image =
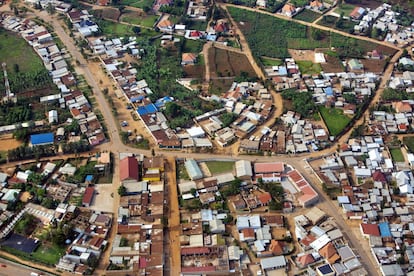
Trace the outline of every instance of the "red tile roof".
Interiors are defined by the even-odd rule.
[[[257,196],[258,199],[262,205],[268,204],[272,199],[272,198],[269,192],[264,192],[266,193],[263,193]]]
[[[95,191],[93,187],[87,187],[83,196],[82,203],[82,204],[86,205],[90,205],[92,201],[93,197]]]
[[[305,255],[300,256],[297,258],[297,262],[299,262],[302,266],[306,266],[316,261],[314,259],[312,255],[313,254],[307,254]]]
[[[387,181],[386,177],[385,176],[381,171],[378,170],[374,172],[372,176],[373,180],[379,182],[386,183]]]
[[[181,250],[181,255],[189,255],[202,254],[206,254],[210,253],[210,248],[206,247],[182,247]]]
[[[254,167],[255,169],[255,173],[271,173],[275,172],[282,173],[284,170],[284,163],[282,162],[273,162],[271,163],[256,163]]]
[[[283,254],[283,245],[280,241],[272,240],[271,241],[271,245],[270,243],[269,249],[274,255],[278,256]]]
[[[121,181],[129,179],[138,180],[139,176],[139,172],[138,163],[137,159],[134,157],[129,157],[122,159],[120,162],[120,179]]]
[[[363,223],[362,222],[361,227],[363,234],[373,236],[380,236],[380,232],[377,224],[367,224]]]
[[[205,272],[203,271],[209,272],[216,271],[215,266],[201,266],[199,267],[181,267],[181,271],[184,272]]]

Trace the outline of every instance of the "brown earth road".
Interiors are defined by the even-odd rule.
[[[206,83],[208,84],[210,81],[211,74],[210,73],[210,69],[209,58],[208,53],[210,48],[212,47],[213,43],[214,42],[208,42],[203,45],[203,48],[202,52],[204,57],[205,71],[205,76],[204,78]]]
[[[169,205],[168,212],[168,221],[169,243],[168,250],[169,248],[170,268],[170,275],[179,275],[181,271],[181,260],[179,252],[180,252],[180,218],[180,212],[179,208],[177,187],[176,180],[176,168],[175,157],[171,156],[167,158],[165,173],[168,189],[167,187],[168,197],[167,201]]]

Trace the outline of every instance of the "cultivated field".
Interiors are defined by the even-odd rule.
[[[255,72],[253,68],[250,64],[248,60],[244,55],[237,53],[212,47],[209,49],[208,56],[211,73],[211,78],[224,77],[232,77],[239,76],[242,72],[246,72],[251,77],[256,77]]]

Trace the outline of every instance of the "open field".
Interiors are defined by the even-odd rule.
[[[348,17],[351,12],[353,11],[356,6],[357,5],[348,4],[344,3],[339,5],[338,6],[334,11],[335,12],[338,14],[344,13],[342,14],[346,17]]]
[[[253,68],[245,55],[212,47],[208,50],[208,56],[211,73],[211,78],[218,77],[230,77],[239,76],[242,72],[246,72],[251,78],[256,76],[255,72]]]
[[[8,74],[16,73],[16,68],[18,72],[24,73],[35,72],[45,69],[41,60],[37,55],[29,44],[22,38],[17,35],[17,34],[6,31],[0,27],[0,64],[6,62],[7,66]],[[3,75],[1,67],[1,75]],[[17,64],[18,68],[14,65]]]
[[[115,20],[116,22],[119,18],[121,14],[121,12],[116,8],[109,7],[107,8],[93,10],[92,14],[98,18],[101,18],[111,20]]]
[[[265,66],[278,66],[283,64],[283,61],[279,59],[275,59],[266,57],[261,56],[263,57],[260,57],[260,59],[261,63]]]
[[[343,72],[344,70],[344,68],[341,62],[338,57],[327,55],[325,55],[326,63],[322,63],[321,66],[324,72],[327,73],[332,73]]]
[[[348,125],[351,120],[348,116],[344,115],[342,110],[341,109],[333,108],[327,108],[323,106],[322,105],[319,109],[321,115],[329,131],[330,135],[336,136],[341,133],[342,130]]]
[[[202,42],[197,40],[185,39],[184,41],[183,48],[183,52],[197,53],[201,52],[203,47],[203,43]]]
[[[392,158],[394,162],[405,162],[405,160],[402,152],[400,148],[392,148],[394,149],[390,149],[390,151]]]
[[[403,144],[405,144],[408,148],[409,152],[414,153],[414,137],[412,136],[406,136],[404,137],[403,138]]]
[[[152,7],[152,5],[154,1],[152,0],[123,0],[121,5],[130,6],[143,9],[143,8],[148,7]]]
[[[102,31],[104,35],[116,37],[125,36],[131,36],[136,34],[132,31],[132,26],[130,26],[110,21],[102,20],[100,20],[97,22]]]
[[[234,162],[218,161],[208,161],[206,162],[205,162],[209,170],[212,175],[217,174],[228,172],[230,172],[233,170],[234,166]]]
[[[300,72],[303,74],[313,75],[314,74],[319,74],[322,70],[322,68],[320,64],[318,63],[313,63],[312,61],[308,61],[305,60],[301,61],[296,61],[297,65],[298,64]]]
[[[12,137],[12,134],[4,134],[6,135],[1,135],[0,138],[1,143],[0,144],[0,152],[3,151],[5,151],[19,147],[22,143],[23,142],[18,141]]]
[[[369,59],[362,59],[361,62],[364,66],[365,71],[369,72],[373,72],[379,74],[383,72],[387,64],[386,60],[384,59],[379,60]]]
[[[52,265],[56,264],[65,251],[65,248],[62,248],[55,245],[46,245],[42,243],[36,250],[36,251],[31,254],[34,259],[47,264]]]
[[[151,28],[157,20],[159,16],[153,15],[146,15],[145,13],[141,13],[134,11],[126,9],[126,10],[120,19],[123,22],[129,23],[131,24],[138,25]]]
[[[311,10],[305,9],[303,11],[298,14],[299,15],[294,16],[295,19],[300,20],[307,22],[312,22],[314,21],[322,15],[318,13]]]

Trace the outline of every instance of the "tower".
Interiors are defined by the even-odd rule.
[[[16,102],[16,98],[15,98],[13,93],[11,93],[10,85],[9,83],[7,71],[6,65],[7,66],[5,62],[3,62],[2,65],[4,77],[5,87],[5,95],[3,98],[3,102],[8,102],[6,101],[12,100],[15,102]]]

